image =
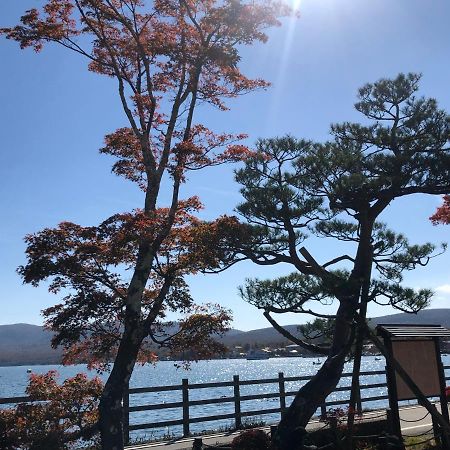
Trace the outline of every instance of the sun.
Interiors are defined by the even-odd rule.
[[[299,12],[302,2],[302,0],[291,0],[290,4],[294,12]]]

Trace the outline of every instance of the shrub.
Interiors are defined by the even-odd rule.
[[[255,429],[253,430],[249,430],[242,433],[233,439],[231,446],[232,450],[270,450],[271,446],[271,442],[269,437],[264,431]]]
[[[99,398],[102,391],[102,382],[97,378],[89,380],[85,374],[79,374],[66,380],[61,385],[57,383],[57,371],[51,371],[42,375],[31,375],[26,392],[31,399],[32,403],[20,403],[13,409],[0,410],[0,450],[10,450],[14,449],[27,450],[63,450],[90,446],[94,444],[95,427],[98,419],[97,412]]]

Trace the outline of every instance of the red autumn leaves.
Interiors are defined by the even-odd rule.
[[[443,224],[450,224],[450,195],[445,195],[443,198],[443,203],[437,210],[430,218],[430,219],[434,225],[436,225],[440,223]]]
[[[71,378],[66,379],[61,385],[57,383],[57,371],[51,371],[41,375],[31,374],[26,393],[33,402],[20,404],[14,409],[6,409],[0,410],[0,449],[7,450],[19,448],[44,448],[48,450],[59,450],[73,448],[75,443],[88,445],[95,432],[95,426],[98,419],[98,402],[103,386],[99,378],[89,380],[85,374],[78,374]]]

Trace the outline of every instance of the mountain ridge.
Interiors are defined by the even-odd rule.
[[[62,351],[58,349],[52,349],[50,342],[53,334],[41,326],[23,323],[0,325],[0,366],[17,365],[48,364],[60,364]],[[281,346],[291,343],[271,327],[245,331],[232,329],[219,339],[223,344],[230,348],[237,346],[252,346],[256,344],[260,347],[271,345],[276,346]],[[450,309],[440,308],[438,309],[427,309],[414,314],[401,313],[376,317],[369,320],[372,326],[382,323],[387,324],[401,324],[405,323],[418,324],[439,324],[450,329]],[[298,325],[287,325],[283,327],[293,334],[298,334],[297,329]]]

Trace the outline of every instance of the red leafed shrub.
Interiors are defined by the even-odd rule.
[[[450,400],[450,386],[447,386],[445,389],[445,393],[447,400]]]
[[[271,450],[271,441],[268,435],[264,431],[255,429],[256,430],[249,430],[242,433],[233,439],[231,446],[233,450]]]
[[[97,378],[89,380],[85,374],[79,374],[66,380],[61,384],[57,384],[57,371],[51,371],[42,375],[31,375],[26,392],[34,402],[28,403],[21,403],[12,409],[0,410],[0,450],[62,450],[92,446],[95,440],[95,429],[98,418],[97,414],[98,402],[102,389],[102,382]]]

